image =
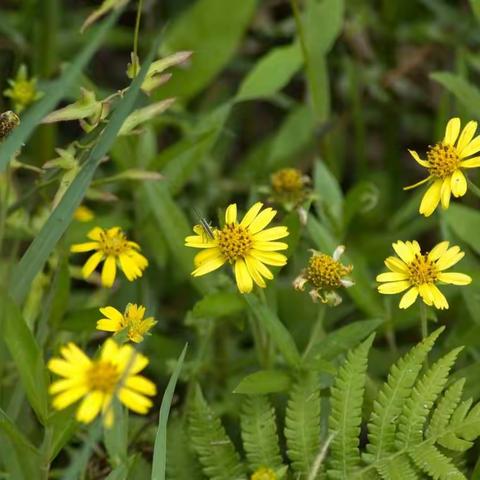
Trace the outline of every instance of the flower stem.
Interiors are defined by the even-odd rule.
[[[138,57],[138,41],[140,25],[141,16],[143,7],[143,0],[139,0],[135,26],[133,45],[133,62],[134,60],[135,62]],[[136,76],[138,72],[135,70],[138,68],[138,64],[134,64],[134,76]]]
[[[428,335],[428,322],[427,311],[427,307],[423,301],[421,301],[420,304],[420,312],[421,328],[421,332],[422,340],[424,340]],[[426,357],[424,365],[428,368],[428,360]]]
[[[467,179],[468,185],[473,194],[479,198],[480,198],[480,187],[479,187],[475,184],[467,177]]]
[[[310,338],[308,343],[303,354],[304,359],[307,357],[309,352],[314,345],[325,336],[324,325],[324,321],[326,310],[326,304],[319,304],[319,307],[317,315],[317,319],[311,331]]]

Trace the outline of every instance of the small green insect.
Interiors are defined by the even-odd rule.
[[[193,210],[195,214],[198,218],[200,222],[200,224],[204,232],[207,236],[208,237],[213,240],[215,238],[214,233],[209,222],[203,217],[198,212],[194,207]]]
[[[4,140],[11,132],[14,129],[20,124],[20,120],[18,116],[15,112],[9,110],[0,114],[0,142]]]

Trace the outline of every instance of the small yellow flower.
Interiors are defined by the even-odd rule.
[[[333,306],[339,305],[342,300],[335,290],[343,287],[348,288],[354,285],[354,282],[348,277],[353,269],[352,265],[345,266],[339,260],[345,250],[345,246],[338,246],[334,251],[332,256],[313,250],[308,265],[294,281],[293,285],[295,289],[303,291],[306,283],[310,283],[313,286],[309,293],[315,303],[319,298],[322,303],[326,303]]]
[[[277,480],[277,476],[276,474],[272,469],[264,467],[259,467],[251,476],[251,480]]]
[[[413,158],[422,166],[428,170],[430,176],[419,182],[404,189],[414,188],[429,181],[430,185],[423,197],[418,212],[427,217],[433,213],[440,202],[444,209],[449,208],[451,193],[455,197],[462,197],[467,192],[467,181],[462,169],[476,168],[480,166],[480,156],[471,157],[480,151],[480,136],[474,137],[477,127],[477,122],[469,121],[460,133],[461,122],[459,118],[453,118],[447,123],[444,139],[428,149],[427,154],[427,160],[421,159],[416,151],[408,150]]]
[[[449,305],[445,297],[435,284],[439,283],[459,285],[468,285],[473,280],[467,274],[445,271],[463,258],[464,254],[457,245],[449,248],[449,241],[444,241],[438,244],[428,253],[423,254],[417,241],[397,242],[392,245],[398,257],[389,257],[384,261],[390,272],[379,274],[376,280],[383,283],[378,287],[378,291],[383,294],[395,294],[408,290],[402,297],[398,308],[405,309],[414,304],[419,294],[425,304],[430,306],[434,305],[438,309],[447,309]]]
[[[12,101],[14,109],[18,114],[31,104],[43,96],[43,94],[37,90],[37,81],[35,77],[28,79],[27,69],[25,65],[21,65],[14,80],[9,79],[10,88],[7,89],[3,92],[5,96],[10,98]]]
[[[271,186],[272,200],[284,204],[287,209],[289,210],[300,204],[304,200],[307,198],[309,191],[306,186],[310,181],[310,177],[303,175],[301,171],[295,168],[284,168],[274,172],[271,176]]]
[[[237,208],[236,204],[229,205],[225,214],[225,225],[220,229],[214,229],[210,232],[200,225],[194,227],[195,235],[186,237],[184,245],[195,248],[206,249],[196,255],[194,261],[196,269],[192,273],[193,277],[204,275],[217,269],[227,262],[233,265],[237,284],[241,293],[248,293],[252,291],[254,281],[261,288],[267,287],[264,278],[272,280],[273,274],[266,265],[279,266],[285,265],[288,257],[276,251],[288,249],[287,243],[273,241],[290,235],[286,226],[278,226],[265,229],[275,216],[277,212],[271,208],[267,208],[261,211],[263,204],[259,201],[250,208],[241,221],[237,223]]]
[[[80,205],[75,211],[73,215],[74,219],[80,222],[88,222],[94,219],[95,216],[92,210],[87,207],[83,205]]]
[[[143,318],[145,313],[145,307],[141,305],[139,306],[129,303],[126,307],[124,314],[123,314],[113,307],[111,306],[100,308],[100,311],[106,318],[99,319],[96,326],[98,330],[113,332],[118,332],[126,328],[129,340],[136,343],[140,343],[149,330],[157,323],[153,317]]]
[[[0,142],[4,140],[20,123],[20,120],[17,114],[10,110],[0,114]]]
[[[112,339],[108,339],[103,345],[98,359],[92,360],[72,342],[61,348],[61,358],[52,358],[48,363],[48,368],[53,372],[63,378],[52,383],[49,390],[50,394],[55,396],[52,402],[54,409],[61,410],[83,398],[76,414],[77,421],[89,423],[95,419],[101,411],[105,426],[110,427],[114,420],[112,404],[112,400],[116,398],[130,409],[139,414],[146,414],[152,405],[152,401],[146,396],[152,396],[156,394],[156,387],[149,379],[137,374],[148,365],[148,359],[143,355],[137,352],[129,345],[119,346]]]
[[[110,288],[114,282],[116,274],[117,263],[129,281],[133,281],[143,275],[143,271],[148,265],[148,261],[144,256],[139,253],[140,247],[137,243],[128,240],[126,236],[119,227],[113,227],[109,229],[105,229],[98,227],[94,227],[86,236],[94,241],[71,245],[70,252],[85,252],[95,250],[97,251],[89,257],[82,269],[83,278],[88,278],[96,268],[100,262],[104,261],[101,277],[102,285]]]

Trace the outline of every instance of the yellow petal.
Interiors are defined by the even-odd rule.
[[[82,385],[77,387],[69,389],[58,395],[53,399],[52,404],[55,409],[60,410],[65,408],[74,403],[88,392],[86,385]]]
[[[101,359],[107,361],[114,363],[117,359],[116,358],[120,351],[119,347],[115,341],[110,338],[105,341],[102,347],[101,354]],[[128,352],[134,352],[131,346],[124,346],[123,349]]]
[[[422,166],[427,168],[430,166],[429,162],[421,159],[416,151],[408,149],[410,150],[408,150],[412,157]]]
[[[228,224],[236,223],[237,217],[237,208],[236,204],[230,204],[227,208],[225,214],[225,223]]]
[[[387,267],[391,270],[395,272],[403,273],[407,273],[409,272],[408,267],[403,261],[396,257],[391,256],[386,258],[384,262]]]
[[[418,241],[414,240],[412,241],[407,241],[405,242],[411,249],[414,255],[420,255],[421,253],[421,249],[419,244]]]
[[[251,234],[255,234],[259,232],[265,228],[273,219],[276,215],[277,211],[270,208],[267,208],[257,215],[257,216],[252,222],[248,228]]]
[[[87,368],[91,365],[91,361],[87,355],[77,346],[73,342],[69,342],[67,345],[61,348],[61,353],[67,361],[75,365],[80,367]]]
[[[401,309],[405,309],[409,307],[415,302],[417,298],[419,293],[417,287],[415,287],[415,286],[411,288],[403,295],[399,304],[399,308]]]
[[[430,175],[424,179],[414,184],[404,187],[403,186],[403,190],[409,190],[417,187],[431,180],[433,177]]]
[[[126,277],[130,282],[142,276],[142,271],[132,257],[124,253],[119,255],[120,268],[124,273]]]
[[[194,276],[201,276],[211,272],[221,267],[226,261],[223,257],[219,256],[215,256],[214,258],[208,261],[203,263],[191,273]]]
[[[277,266],[284,266],[287,262],[287,258],[285,255],[275,252],[267,252],[261,251],[254,249],[250,250],[250,255],[262,262],[268,265]]]
[[[467,160],[464,160],[459,163],[460,167],[465,168],[475,168],[480,166],[480,156],[478,157],[473,157]]]
[[[448,241],[444,241],[439,243],[432,249],[428,255],[428,259],[432,261],[436,261],[437,260],[444,255],[447,250],[449,246],[449,242]]]
[[[235,262],[235,268],[234,266],[236,282],[240,292],[243,293],[247,293],[251,292],[253,287],[253,283],[252,278],[249,272],[245,262],[243,259],[240,259]]]
[[[96,325],[96,329],[99,330],[111,332],[116,332],[122,329],[123,327],[121,323],[115,320],[107,319],[101,319],[97,321]]]
[[[116,273],[116,259],[113,255],[109,255],[105,261],[103,267],[101,277],[101,281],[103,286],[108,287],[112,287],[115,279]]]
[[[62,392],[66,390],[77,388],[83,385],[84,386],[86,385],[82,377],[74,377],[72,378],[63,378],[52,383],[48,388],[48,392],[53,395]]]
[[[259,274],[266,278],[270,280],[273,279],[273,275],[269,268],[260,261],[251,256],[249,256],[249,260],[253,263],[255,268]]]
[[[401,241],[397,241],[397,242],[392,244],[392,246],[394,250],[400,259],[404,262],[408,264],[409,263],[415,258],[415,253],[414,251],[409,244],[406,243]]]
[[[451,188],[452,192],[455,197],[460,197],[466,194],[467,188],[467,182],[465,176],[461,170],[457,169],[453,174],[451,178]]]
[[[97,241],[101,240],[104,231],[102,228],[98,227],[95,227],[89,231],[87,235],[87,237],[93,240]]]
[[[247,266],[248,271],[253,280],[258,286],[262,288],[266,288],[266,284],[263,278],[258,271],[256,267],[260,262],[256,261],[253,257],[249,256],[248,256],[246,257],[245,258],[245,262]]]
[[[436,265],[438,270],[442,271],[447,269],[454,265],[464,257],[464,252],[460,251],[459,247],[451,247],[442,257],[437,260]]]
[[[243,227],[248,227],[251,223],[256,217],[261,209],[263,205],[261,202],[256,202],[247,212],[240,223]]]
[[[211,249],[207,249],[198,253],[194,258],[194,263],[195,267],[199,267],[202,264],[218,257],[222,258],[222,254],[218,248],[215,248]]]
[[[431,288],[432,284],[423,284],[419,286],[418,287],[419,293],[425,303],[430,306],[433,304],[433,293]]]
[[[382,273],[378,275],[377,274],[376,281],[379,282],[390,282],[394,281],[405,280],[409,278],[409,275],[405,273],[393,272],[385,272],[387,273]]]
[[[101,262],[105,255],[101,252],[96,252],[88,258],[82,269],[82,274],[84,278],[88,278],[96,268],[100,262]]]
[[[451,118],[447,124],[444,138],[443,143],[449,145],[454,145],[458,137],[460,130],[461,123],[459,117]]]
[[[462,273],[452,272],[443,272],[438,274],[438,280],[439,280],[445,283],[457,285],[467,285],[472,282],[472,278],[468,275]]]
[[[450,201],[451,193],[451,177],[446,177],[443,181],[440,194],[441,196],[441,200],[442,208],[444,209],[448,209]]]
[[[441,291],[440,291],[436,285],[430,285],[430,288],[433,296],[433,300],[434,306],[438,309],[448,309],[449,307],[448,303],[445,297]]]
[[[123,318],[123,317],[122,313],[115,308],[111,306],[106,306],[108,307],[103,307],[98,310],[103,314],[103,315],[109,319],[114,320],[118,322],[122,322]]]
[[[477,121],[469,121],[465,126],[462,131],[458,140],[456,148],[459,153],[472,141],[474,135],[477,128]]]
[[[86,243],[74,244],[70,247],[70,251],[74,253],[85,252],[93,250],[98,249],[100,243],[96,242],[84,242]]]
[[[103,401],[104,394],[99,391],[93,391],[86,396],[80,405],[77,411],[76,416],[77,420],[85,423],[89,423],[97,416],[101,409]]]
[[[383,294],[394,294],[399,293],[405,290],[410,287],[410,282],[406,281],[395,281],[397,282],[385,283],[378,286],[378,291]]]
[[[270,241],[279,239],[288,236],[289,234],[287,227],[283,226],[278,226],[276,227],[272,227],[261,231],[255,234],[253,237],[255,241]]]
[[[420,204],[419,213],[427,217],[431,215],[435,210],[440,200],[440,193],[443,182],[440,178],[432,183],[425,193]]]
[[[287,244],[283,242],[275,242],[269,241],[265,242],[255,241],[253,244],[253,248],[257,249],[255,250],[270,251],[284,250],[288,249],[288,244]]]
[[[197,235],[190,235],[192,236],[187,236],[185,239],[185,246],[191,247],[194,248],[212,248],[217,246],[217,244],[209,239],[206,235],[199,236]]]
[[[475,138],[460,151],[459,149],[458,153],[459,157],[463,159],[475,154],[480,151],[480,136],[478,136]]]
[[[142,376],[136,375],[130,375],[125,382],[125,386],[133,390],[143,394],[152,396],[156,394],[157,390],[155,384],[146,378]]]
[[[130,409],[140,414],[146,414],[151,406],[153,405],[152,401],[148,398],[127,388],[122,388],[119,393],[119,398],[123,404],[127,406]]]

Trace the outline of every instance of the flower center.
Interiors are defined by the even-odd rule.
[[[457,151],[453,146],[440,143],[438,143],[434,146],[429,148],[427,154],[427,158],[430,165],[428,168],[431,175],[438,177],[442,179],[452,175],[454,171],[458,169],[460,161]]]
[[[224,256],[231,262],[244,257],[248,254],[253,244],[252,236],[247,229],[238,224],[232,224],[226,224],[222,230],[216,232],[216,237],[218,246]]]
[[[27,104],[31,103],[35,95],[35,90],[30,81],[17,81],[14,88],[14,93],[16,98],[20,103]]]
[[[322,253],[314,255],[310,258],[306,273],[307,278],[317,289],[332,288],[338,288],[342,286],[341,279],[351,272],[351,267],[347,267],[332,258],[331,256]]]
[[[435,263],[428,259],[428,255],[416,255],[415,259],[408,265],[411,283],[416,286],[424,284],[433,283],[436,281],[438,272]]]
[[[100,360],[93,363],[87,373],[87,380],[90,390],[99,390],[105,393],[112,393],[120,377],[117,367],[109,362]]]
[[[120,232],[117,233],[113,236],[109,236],[106,232],[102,232],[100,242],[100,249],[107,255],[111,255],[118,256],[123,253],[129,249],[128,241],[124,233]]]
[[[292,168],[286,168],[280,170],[272,175],[271,179],[272,185],[274,189],[277,193],[292,192],[297,192],[302,190],[303,186],[302,175],[300,171],[296,169]]]
[[[251,480],[275,480],[278,478],[273,470],[269,468],[261,467],[254,472],[251,477]]]

